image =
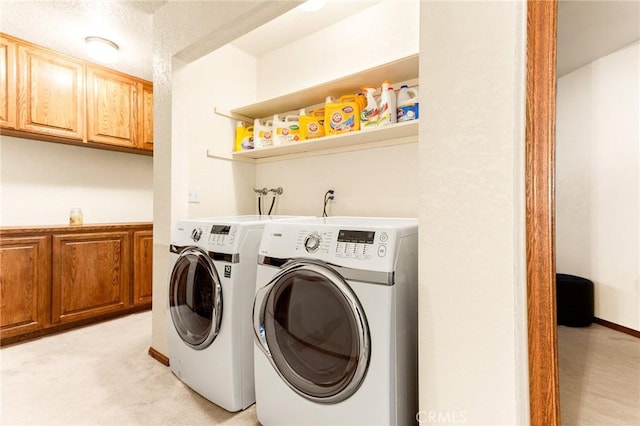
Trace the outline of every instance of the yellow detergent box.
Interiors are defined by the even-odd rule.
[[[299,116],[299,122],[301,133],[301,140],[312,139],[325,136],[325,129],[324,125],[325,119],[325,109],[323,108],[314,110],[308,115],[302,110]]]
[[[324,125],[326,135],[330,135],[353,131],[360,129],[360,114],[361,102],[356,95],[347,95],[340,97],[338,103],[329,98],[325,104]]]
[[[253,126],[244,127],[243,122],[238,122],[236,129],[236,133],[235,146],[234,150],[237,151],[248,150],[254,148],[253,131],[254,130]]]

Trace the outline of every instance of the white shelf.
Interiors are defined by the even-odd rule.
[[[349,151],[418,142],[418,132],[419,120],[415,120],[381,127],[373,129],[349,132],[320,138],[288,143],[250,150],[233,152],[232,156],[233,160],[262,162],[283,160],[311,155],[325,154]]]
[[[418,84],[419,68],[419,56],[416,54],[332,81],[265,101],[233,109],[229,111],[218,108],[214,110],[216,114],[251,123],[256,118],[261,119],[306,108],[323,104],[327,96],[339,97],[346,94],[357,93],[364,84],[378,84],[385,80],[390,81],[395,87],[404,84],[414,86]],[[231,153],[215,153],[208,150],[207,155],[212,158],[257,163],[282,160],[314,155],[336,153],[418,142],[418,120],[373,129],[350,132],[326,137]]]
[[[385,79],[395,85],[413,81],[416,85],[419,73],[419,56],[416,54],[361,72],[299,91],[261,102],[237,108],[231,110],[230,114],[238,116],[248,117],[253,119],[270,117],[274,114],[294,111],[311,106],[324,103],[326,96],[332,96],[337,98],[343,95],[357,93],[363,85],[368,84],[372,85],[379,84]]]

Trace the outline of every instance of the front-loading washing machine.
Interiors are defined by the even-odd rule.
[[[256,407],[258,419],[264,426],[303,425],[408,425],[416,423],[417,405],[417,316],[418,226],[417,219],[344,217],[331,217],[267,223],[259,250],[255,297],[253,311]]]
[[[273,220],[287,219],[283,216],[250,216],[215,217],[179,221],[174,230],[170,247],[168,302],[169,317],[168,332],[168,348],[171,371],[187,385],[205,398],[229,411],[238,411],[246,408],[255,402],[253,370],[253,358],[251,316],[255,287],[257,251],[265,224]]]

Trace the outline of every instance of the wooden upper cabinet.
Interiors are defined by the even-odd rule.
[[[25,237],[7,237],[0,239],[0,334],[4,338],[26,333],[44,328],[50,321],[49,309],[50,285],[50,240],[45,236],[29,236]]]
[[[0,35],[0,126],[8,128],[16,128],[16,95],[17,91],[16,80],[16,43],[9,39]]]
[[[133,148],[137,147],[137,134],[138,130],[137,115],[137,103],[138,81],[125,75],[99,68],[87,66],[87,141]]]
[[[82,62],[33,46],[18,44],[18,76],[17,80],[18,92],[18,119],[17,128],[24,131],[77,140],[84,140],[84,118],[85,114],[84,99],[84,66]]]
[[[140,138],[139,141],[139,148],[147,150],[153,151],[153,86],[148,83],[141,83],[141,94],[139,97],[139,113],[140,111],[139,129],[138,133]]]
[[[72,322],[120,310],[130,305],[129,291],[130,287],[130,237],[128,232],[97,232],[91,233],[53,235],[53,259],[55,259],[52,270],[52,323]]]
[[[0,125],[9,135],[42,140],[150,155],[153,150],[153,84],[148,81],[113,70],[78,60],[5,34],[0,33]]]

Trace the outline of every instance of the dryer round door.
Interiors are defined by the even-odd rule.
[[[336,271],[320,263],[308,261],[297,261],[282,271],[266,286],[257,291],[254,307],[254,326],[257,343],[280,376],[295,392],[312,401],[323,403],[335,403],[350,397],[359,388],[366,374],[370,357],[370,334],[365,314],[356,296],[346,282]]]
[[[222,312],[222,287],[214,264],[207,252],[197,247],[188,247],[181,252],[173,268],[170,280],[169,297],[170,312],[173,324],[178,334],[186,344],[196,349],[203,349],[210,345],[217,335],[220,327]]]

